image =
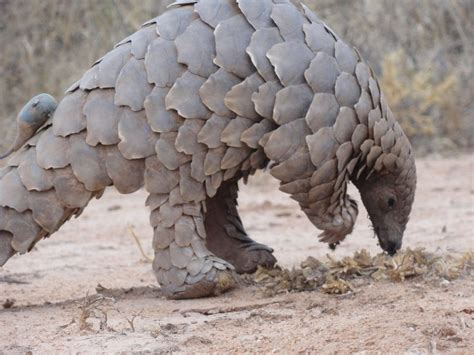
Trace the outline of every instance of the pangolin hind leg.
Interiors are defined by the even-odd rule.
[[[231,263],[235,267],[237,274],[250,273],[255,272],[258,266],[271,267],[277,262],[272,253],[273,249],[265,245],[256,242],[249,237],[244,228],[237,209],[238,185],[236,180],[226,182],[220,187],[216,195],[206,201],[206,213],[204,222],[207,236],[206,242],[207,248],[217,256]]]
[[[196,298],[217,295],[233,287],[235,283],[234,266],[216,256],[206,248],[206,234],[204,226],[204,213],[202,203],[187,203],[175,204],[171,194],[151,194],[147,203],[152,211],[150,220],[154,230],[153,246],[155,253],[153,269],[165,295],[172,299],[183,299]]]

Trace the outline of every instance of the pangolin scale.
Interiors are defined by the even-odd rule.
[[[271,248],[253,241],[246,234],[237,211],[237,181],[268,165],[270,174],[282,182],[280,189],[297,201],[312,223],[323,232],[319,240],[335,245],[351,233],[358,213],[357,204],[346,193],[349,181],[357,186],[371,218],[382,248],[393,254],[399,249],[414,197],[416,178],[415,166],[410,144],[386,103],[374,73],[358,54],[304,5],[285,0],[200,0],[176,2],[167,12],[148,22],[99,60],[69,89],[52,116],[26,143],[11,156],[6,167],[0,170],[0,266],[16,253],[26,253],[40,240],[53,234],[72,216],[78,216],[93,197],[99,198],[106,187],[114,185],[120,193],[131,193],[144,186],[149,195],[146,204],[151,210],[150,222],[154,229],[153,247],[155,252],[153,269],[162,288],[170,298],[190,298],[212,295],[226,290],[233,285],[233,270],[250,273],[259,265],[271,266],[275,262]]]

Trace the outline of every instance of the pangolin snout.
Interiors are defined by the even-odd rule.
[[[399,241],[389,241],[383,244],[381,243],[383,249],[391,256],[395,255],[397,251],[401,248],[402,243],[400,239]]]
[[[399,233],[395,233],[385,230],[376,228],[375,231],[379,241],[381,248],[385,251],[391,256],[395,255],[397,251],[401,248],[402,244],[402,239],[403,235]]]

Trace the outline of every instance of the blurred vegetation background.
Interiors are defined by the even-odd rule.
[[[419,153],[450,150],[457,148],[473,147],[474,117],[474,0],[305,0],[306,4],[311,8],[347,41],[358,49],[375,70],[390,104]],[[15,115],[31,97],[41,92],[47,92],[60,99],[66,89],[82,75],[94,61],[102,56],[124,37],[133,32],[145,21],[163,12],[171,1],[162,0],[0,0],[0,150],[4,151],[13,139]]]

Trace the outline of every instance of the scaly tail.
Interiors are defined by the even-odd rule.
[[[143,177],[145,165],[143,157],[128,161],[122,154],[117,144],[103,145],[98,142],[105,139],[100,129],[90,130],[80,129],[72,133],[74,126],[78,127],[84,114],[83,109],[98,102],[104,105],[113,98],[104,90],[88,93],[79,90],[63,99],[53,119],[62,123],[46,127],[29,140],[23,148],[12,155],[7,166],[0,171],[0,265],[5,264],[8,259],[16,253],[24,253],[30,250],[40,239],[48,236],[57,231],[63,223],[75,215],[79,215],[93,197],[99,197],[107,186],[114,184],[121,193],[128,193],[138,190],[143,184]],[[113,116],[113,111],[108,118],[116,120],[125,115],[125,109],[117,109],[122,115]],[[124,143],[123,150],[130,153],[128,143]],[[117,127],[114,132],[106,134],[118,136]],[[106,121],[107,117],[100,116],[101,122]],[[127,113],[135,118],[131,111]],[[97,116],[104,113],[102,110]]]

